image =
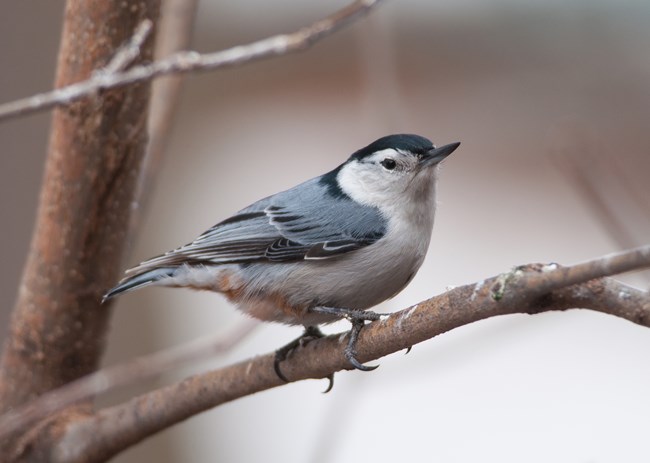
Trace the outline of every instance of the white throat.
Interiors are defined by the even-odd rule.
[[[403,181],[389,182],[377,177],[376,173],[370,171],[361,163],[353,162],[343,167],[337,177],[341,189],[355,201],[365,205],[376,207],[391,221],[395,219],[405,220],[409,222],[418,222],[432,226],[435,209],[435,191],[437,172],[437,166],[433,166],[425,171],[421,172],[414,177],[404,178]]]

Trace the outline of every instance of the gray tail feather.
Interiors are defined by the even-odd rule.
[[[122,293],[131,291],[151,284],[163,278],[172,276],[177,269],[175,268],[157,268],[124,278],[118,285],[108,291],[102,298],[102,303]]]

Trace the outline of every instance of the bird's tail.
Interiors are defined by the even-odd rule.
[[[102,303],[119,294],[137,289],[154,283],[164,278],[173,276],[177,268],[171,267],[165,268],[155,268],[128,276],[121,281],[120,281],[118,285],[108,291],[102,298]]]

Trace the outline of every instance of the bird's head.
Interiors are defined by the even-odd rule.
[[[426,138],[411,134],[398,134],[383,137],[354,153],[340,168],[337,175],[338,186],[346,194],[359,202],[381,208],[388,201],[393,202],[417,200],[432,191],[435,178],[436,166],[459,146],[459,142],[448,144],[437,148]]]

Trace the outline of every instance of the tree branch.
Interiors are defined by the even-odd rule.
[[[153,22],[149,19],[145,19],[139,24],[130,40],[120,47],[111,60],[105,67],[94,72],[98,74],[110,75],[123,70],[132,64],[134,60],[140,56],[141,52],[141,47],[152,30],[153,26]]]
[[[622,204],[636,204],[640,217],[647,217],[650,212],[650,206],[634,188],[634,183],[625,178],[624,173],[615,161],[620,160],[602,155],[602,148],[606,144],[585,128],[573,123],[557,129],[555,145],[551,158],[560,173],[564,175],[576,192],[582,197],[604,229],[622,250],[641,244],[635,237],[634,229],[639,230],[638,217],[633,215],[622,216],[623,212],[629,209],[615,206]]]
[[[146,65],[134,66],[124,71],[97,73],[86,80],[54,90],[0,105],[0,121],[14,117],[28,114],[58,106],[65,106],[84,97],[95,94],[99,91],[149,80],[163,75],[213,70],[241,64],[252,61],[306,49],[366,13],[381,0],[358,0],[331,15],[289,34],[281,34],[248,44],[213,53],[203,54],[192,51],[177,52],[166,58]]]
[[[518,313],[530,314],[573,308],[584,308],[614,315],[644,326],[650,326],[650,299],[647,293],[601,277],[650,266],[650,245],[571,266],[531,264],[481,282],[456,288],[368,325],[362,330],[357,347],[359,361],[367,362],[406,348],[452,329],[490,317]],[[273,371],[274,354],[268,354],[217,370],[191,377],[179,383],[147,393],[119,405],[102,410],[91,417],[83,417],[68,426],[60,439],[53,444],[57,461],[74,461],[82,455],[92,461],[105,459],[155,433],[195,414],[229,401],[284,384]],[[344,333],[316,340],[293,352],[282,366],[284,374],[293,381],[312,378],[324,378],[335,372],[350,368],[343,351],[348,334]]]
[[[135,208],[131,224],[131,233],[127,236],[132,240],[139,228],[150,199],[154,190],[155,183],[169,138],[179,98],[184,75],[171,75],[154,81],[152,85],[152,91],[149,114],[148,127],[149,140],[139,178],[134,202]],[[198,0],[164,0],[162,6],[161,17],[155,52],[155,59],[189,48]],[[126,247],[130,248],[132,242],[128,242]]]
[[[136,382],[158,377],[168,371],[200,360],[207,357],[213,358],[226,353],[247,338],[258,325],[258,321],[247,319],[228,333],[196,340],[186,344],[128,360],[128,361],[107,367],[66,384],[60,388],[47,392],[24,405],[15,408],[0,416],[0,441],[6,438],[14,432],[69,406],[126,385]]]
[[[115,281],[122,263],[123,242],[128,226],[138,170],[146,142],[145,126],[149,93],[148,85],[142,84],[111,91],[54,112],[44,177],[32,242],[12,318],[11,326],[0,364],[0,410],[7,410],[95,370],[101,356],[110,311],[108,307],[100,307],[99,300],[104,289]],[[132,10],[124,8],[121,1],[94,0],[88,1],[68,0],[66,7],[66,17],[59,55],[56,86],[87,77],[107,63],[116,68],[134,59],[132,49],[142,50],[138,60],[149,60],[153,50],[145,19],[154,20],[158,14],[157,0],[140,1]],[[126,47],[119,49],[143,20],[145,24]]]
[[[100,305],[101,293],[116,279],[122,265],[122,257],[139,167],[143,156],[147,137],[145,125],[149,98],[149,84],[143,83],[125,88],[109,90],[54,112],[52,122],[43,182],[33,235],[0,365],[0,411],[7,411],[42,394],[96,370],[103,350],[111,307]],[[106,72],[106,64],[111,71],[128,65],[134,61],[149,61],[152,55],[153,35],[149,31],[158,14],[158,0],[143,0],[127,6],[122,0],[67,0],[55,85],[59,87]],[[9,461],[22,448],[18,439],[2,439],[0,443],[2,461]],[[60,417],[77,415],[85,405],[76,404],[75,410],[67,410]],[[142,25],[129,41],[138,24]]]

